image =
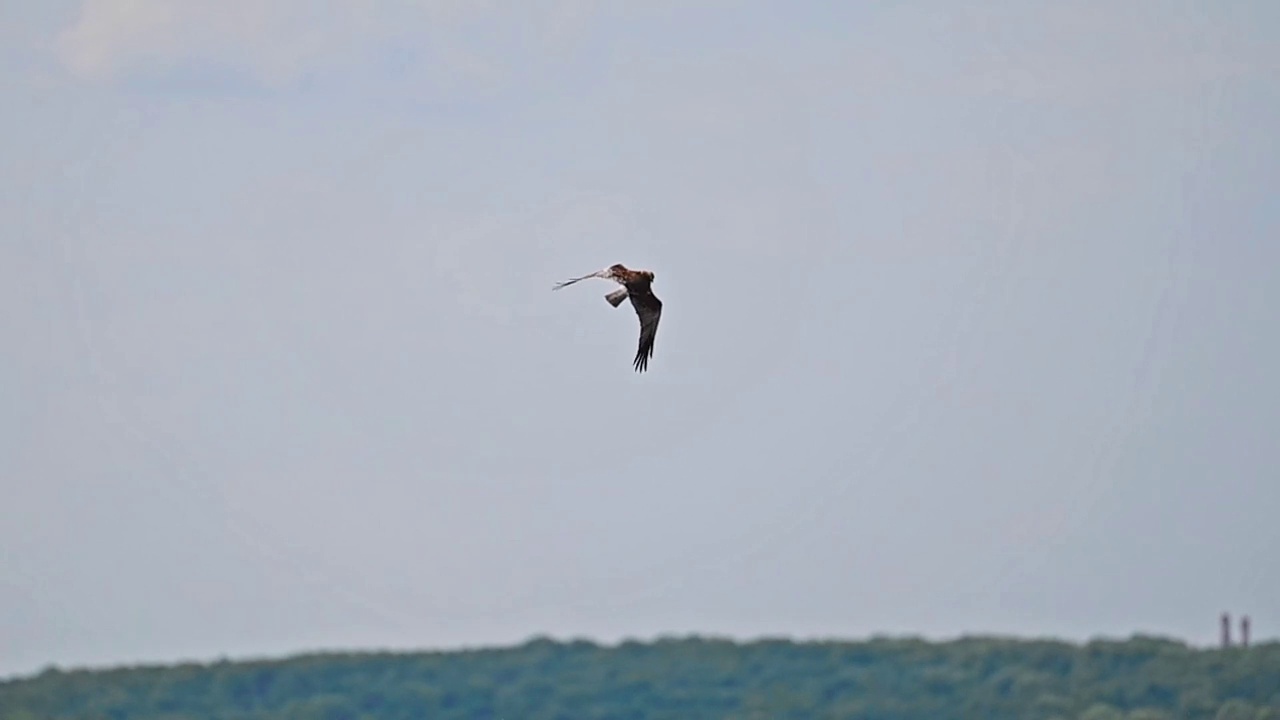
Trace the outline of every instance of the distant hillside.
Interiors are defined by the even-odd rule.
[[[994,720],[1160,720],[1280,720],[1280,642],[1244,649],[1202,650],[1164,639],[1137,637],[1126,641],[1097,641],[1082,645],[1045,641],[975,638],[944,642],[892,638],[858,642],[729,641],[692,638],[605,646],[538,639],[514,648],[452,652],[320,654],[277,660],[80,671],[47,670],[37,676],[0,683],[0,718],[7,720],[99,719],[106,720],[435,720],[741,719]]]

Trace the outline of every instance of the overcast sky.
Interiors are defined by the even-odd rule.
[[[719,1],[217,0],[0,1],[0,214],[0,675],[64,666],[278,655],[316,649],[433,648],[515,643],[537,634],[608,641],[688,633],[811,638],[994,633],[1074,639],[1148,632],[1213,643],[1219,612],[1252,613],[1256,638],[1280,637],[1280,441],[1279,247],[1280,3],[1137,0],[852,3]],[[552,293],[552,283],[618,263],[653,270],[665,311],[648,373],[631,370],[639,326],[631,307],[609,308],[601,279]]]

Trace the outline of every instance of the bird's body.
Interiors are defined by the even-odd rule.
[[[632,270],[620,264],[615,264],[603,270],[556,284],[553,289],[559,289],[586,279],[595,278],[611,280],[623,286],[606,295],[605,299],[616,309],[624,299],[629,299],[638,316],[641,328],[638,348],[633,363],[634,369],[638,372],[646,371],[648,360],[653,356],[655,335],[662,310],[662,303],[652,292],[651,285],[654,279],[654,273],[646,270]]]

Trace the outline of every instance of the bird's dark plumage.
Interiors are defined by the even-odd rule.
[[[647,368],[648,361],[653,356],[656,333],[664,304],[653,293],[651,287],[654,276],[652,272],[644,270],[631,270],[620,264],[615,264],[607,269],[559,283],[552,289],[558,289],[589,278],[599,278],[613,280],[623,287],[606,295],[605,299],[615,308],[619,306],[623,299],[629,298],[640,322],[640,335],[637,351],[632,364],[636,372],[644,372]]]
[[[628,295],[641,325],[638,347],[633,363],[634,368],[639,372],[646,371],[649,359],[653,356],[656,333],[662,310],[662,303],[647,287],[642,291],[628,290]]]

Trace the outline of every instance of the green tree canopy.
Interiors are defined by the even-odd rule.
[[[1280,720],[1280,642],[1232,649],[1195,649],[1174,641],[1144,637],[1079,645],[1052,641],[976,637],[935,643],[914,639],[877,638],[862,642],[799,642],[772,640],[744,643],[695,637],[611,646],[539,638],[512,648],[449,652],[312,654],[277,660],[68,671],[52,668],[33,676],[0,682],[0,718],[7,720],[415,720],[426,717],[448,720],[555,720],[609,718],[624,720],[769,719],[872,720]]]

